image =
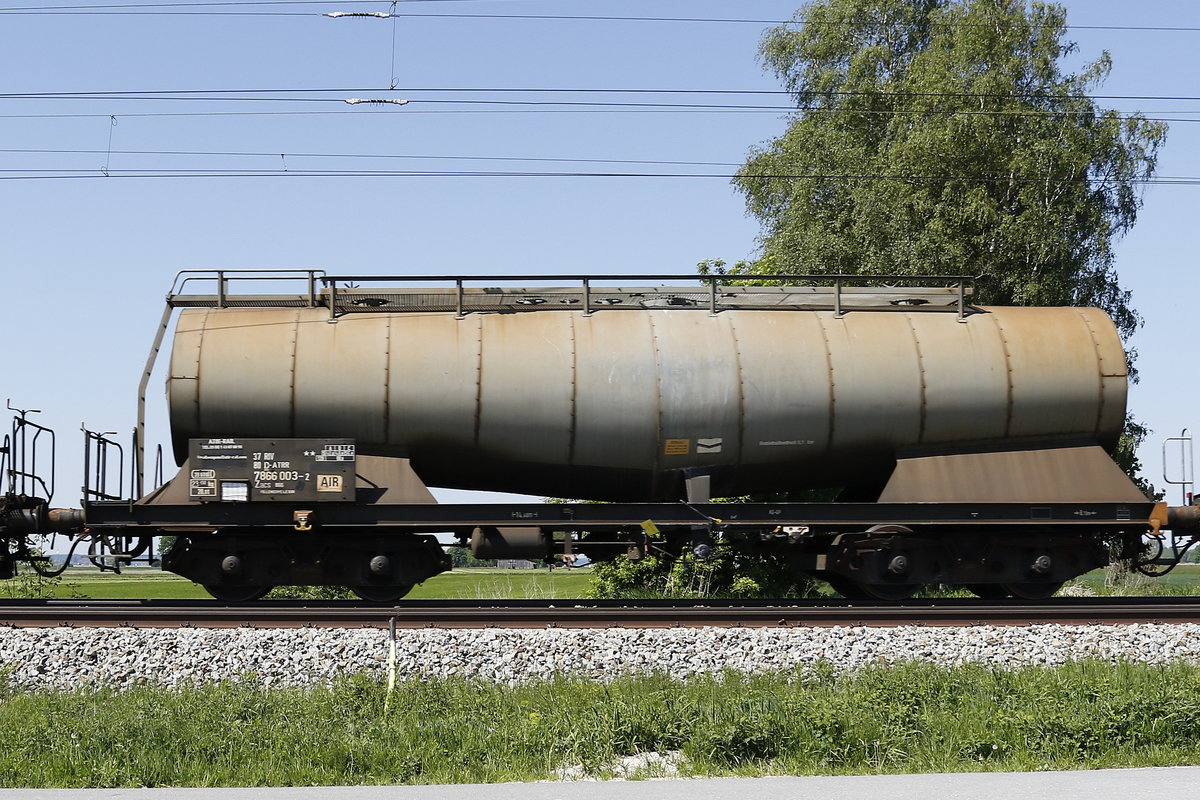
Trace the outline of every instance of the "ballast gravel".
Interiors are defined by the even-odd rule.
[[[1078,626],[871,627],[604,629],[408,629],[397,631],[395,672],[398,680],[435,676],[459,676],[511,684],[555,675],[604,680],[620,675],[658,673],[683,677],[733,670],[747,673],[792,671],[825,662],[841,672],[871,665],[916,661],[948,666],[974,662],[994,666],[1055,665],[1082,659],[1160,663],[1180,661],[1200,663],[1200,624],[1126,624]],[[63,628],[0,628],[0,674],[10,689],[69,689],[106,686],[120,689],[146,683],[173,686],[233,680],[292,686],[322,685],[343,674],[388,674],[388,631],[372,629],[211,629]]]

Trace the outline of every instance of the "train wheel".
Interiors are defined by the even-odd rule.
[[[269,586],[231,586],[207,584],[202,587],[213,597],[224,602],[235,603],[249,602],[260,599],[270,592],[275,587]]]
[[[1009,591],[1006,585],[998,584],[967,584],[963,587],[978,597],[984,599],[1002,599],[1009,596]]]
[[[364,601],[384,603],[396,601],[408,594],[414,586],[410,585],[385,585],[381,586],[363,585],[350,587],[352,592]]]
[[[1034,601],[1047,599],[1052,596],[1063,586],[1063,582],[1030,582],[1026,583],[1012,583],[1004,584],[1003,588],[1018,599]]]

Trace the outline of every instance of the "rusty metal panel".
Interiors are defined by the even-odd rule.
[[[762,314],[751,311],[727,312],[737,343],[743,401],[743,439],[739,462],[749,464],[781,464],[815,460],[827,453],[832,409],[832,390],[829,378],[828,356],[820,319],[814,314]]]
[[[404,455],[423,449],[436,454],[473,451],[476,443],[480,380],[481,316],[458,319],[448,314],[413,315],[371,317],[376,323],[391,325],[387,401],[389,449]]]
[[[573,464],[623,469],[649,469],[655,463],[659,439],[658,379],[650,315],[636,310],[576,316],[574,332],[576,360]]]
[[[1114,324],[1107,314],[1097,308],[1079,308],[1074,310],[1081,316],[1091,333],[1100,366],[1100,404],[1097,423],[1097,439],[1106,447],[1115,447],[1124,425],[1128,386],[1128,363],[1125,351]]]
[[[1100,397],[1100,364],[1090,331],[1082,318],[1072,309],[1036,308],[1004,308],[994,310],[993,316],[1004,339],[1012,379],[1010,424],[1007,433],[1011,437],[1036,437],[1051,433],[1064,437],[1096,437]]]
[[[850,313],[838,319],[831,315],[821,315],[830,353],[830,380],[833,386],[832,449],[848,453],[857,450],[887,450],[899,443],[916,441],[919,437],[922,399],[921,366],[911,328],[905,314]],[[955,324],[953,318],[943,317],[947,324]]]
[[[651,317],[657,362],[659,402],[659,436],[655,463],[656,472],[735,464],[740,448],[739,419],[742,401],[738,356],[729,319],[684,311],[665,311]]]
[[[571,314],[501,314],[482,317],[482,355],[478,447],[488,458],[510,462],[569,464],[574,421],[574,346]]]
[[[1099,308],[1075,308],[1071,310],[1082,319],[1091,332],[1102,376],[1126,378],[1128,374],[1128,360],[1114,323],[1108,315]]]
[[[913,443],[999,440],[1004,437],[1008,422],[1008,373],[1004,349],[996,328],[988,315],[973,315],[961,323],[948,324],[943,316],[914,314],[909,316],[914,338],[920,350],[924,401],[921,436]]]
[[[204,338],[207,310],[196,309],[181,311],[176,327],[166,385],[169,416],[172,431],[198,431],[200,414],[199,397],[200,375],[199,367],[201,346]],[[176,434],[173,443],[174,453],[177,463],[182,463],[187,456],[188,434]]]
[[[205,319],[205,330],[200,352],[199,372],[200,376],[198,429],[192,438],[216,435],[253,435],[263,437],[294,436],[292,391],[295,354],[296,314],[293,310],[255,309],[210,310]]]
[[[401,458],[373,456],[358,454],[356,464],[357,479],[356,489],[360,491],[384,488],[384,493],[373,502],[377,505],[390,504],[436,504],[436,500],[426,486],[412,468],[408,459]]]
[[[306,437],[327,437],[352,435],[357,441],[382,442],[387,440],[386,394],[390,379],[388,357],[390,346],[388,321],[364,316],[349,316],[331,324],[328,314],[321,309],[305,309],[297,312],[296,352],[302,355],[296,359],[292,397],[294,408],[294,428]],[[347,409],[355,409],[348,420]]]
[[[1096,436],[1098,442],[1110,450],[1116,447],[1124,427],[1128,387],[1128,376],[1103,376],[1100,390],[1102,402]]]
[[[944,455],[900,459],[879,502],[1012,502],[1016,503],[1095,502],[1116,502],[1145,503],[1146,498],[1100,446],[1085,446]]]

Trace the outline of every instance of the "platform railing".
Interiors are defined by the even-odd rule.
[[[710,314],[717,315],[727,297],[752,297],[794,290],[812,295],[827,295],[836,317],[863,307],[854,303],[857,295],[893,294],[902,306],[917,287],[925,297],[910,298],[912,306],[928,302],[929,295],[944,295],[964,319],[976,277],[955,275],[860,275],[838,274],[729,275],[671,274],[621,275],[551,275],[427,276],[407,276],[327,275],[320,277],[326,301],[333,315],[360,312],[391,312],[416,309],[397,308],[381,298],[377,304],[364,294],[363,284],[377,285],[377,295],[449,292],[453,294],[453,309],[460,318],[472,311],[469,300],[490,294],[524,293],[528,311],[539,306],[538,295],[552,295],[562,304],[566,297],[587,316],[603,307],[596,297],[605,293],[601,283],[622,283],[615,291],[636,292],[686,293],[691,286],[646,286],[649,281],[696,282]],[[504,288],[506,284],[522,284],[539,288]],[[430,282],[450,285],[429,288]],[[679,306],[701,304],[690,301]],[[565,284],[553,288],[547,284]],[[347,301],[353,291],[355,299]]]
[[[111,438],[112,432],[95,432],[81,426],[84,437],[83,483],[81,487],[82,498],[86,501],[129,499],[123,496],[122,481],[125,474],[125,458],[123,445]],[[110,471],[110,460],[115,457],[116,469]],[[136,490],[136,486],[130,485],[130,497]]]
[[[56,446],[54,430],[27,419],[28,413],[40,413],[36,410],[14,408],[9,401],[7,405],[8,410],[17,412],[13,419],[12,426],[0,449],[3,453],[0,475],[4,485],[0,487],[0,492],[18,496],[36,497],[48,503],[52,500],[55,490]]]
[[[326,274],[324,269],[197,269],[179,271],[167,295],[168,305],[172,307],[195,305],[223,308],[228,307],[232,299],[238,299],[238,305],[253,304],[257,297],[265,301],[287,299],[312,307],[322,304],[318,286]],[[298,288],[293,294],[254,294],[246,291],[234,292],[232,288],[234,283],[244,288],[247,284],[265,282],[274,285],[287,282]]]
[[[923,306],[943,311],[952,306],[962,319],[967,314],[975,277],[954,275],[859,275],[837,274],[730,275],[670,274],[619,275],[328,275],[323,269],[216,270],[188,270],[178,273],[167,297],[168,307],[325,307],[333,318],[352,313],[391,313],[407,311],[453,311],[460,318],[479,311],[579,310],[587,317],[601,310],[652,306],[706,308],[712,316],[728,308],[766,308],[784,306],[786,297],[801,301],[805,307],[831,309],[838,319],[850,311],[886,308],[888,304],[909,308]],[[265,282],[270,289],[286,282],[293,285],[295,292],[259,291]],[[630,296],[644,300],[640,303],[626,302]]]

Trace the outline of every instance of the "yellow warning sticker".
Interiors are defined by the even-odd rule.
[[[664,443],[664,455],[687,455],[690,451],[690,439],[666,439]]]
[[[655,523],[651,520],[646,520],[641,523],[641,527],[647,536],[651,538],[661,538],[661,532]]]

